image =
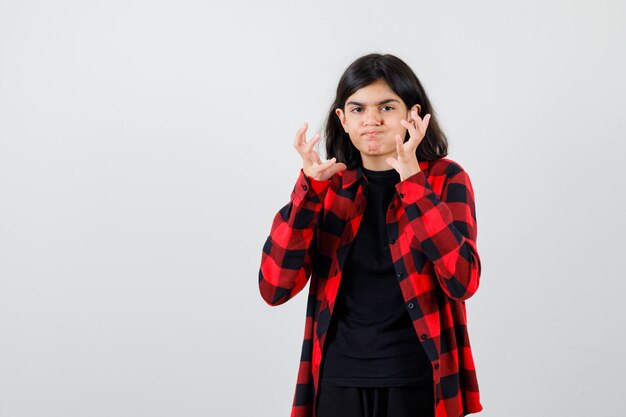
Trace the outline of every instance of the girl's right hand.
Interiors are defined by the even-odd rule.
[[[318,142],[321,136],[318,134],[308,142],[306,140],[306,132],[309,125],[305,122],[304,126],[297,131],[294,145],[303,160],[303,170],[305,175],[310,178],[320,181],[329,179],[335,174],[348,168],[344,163],[336,163],[336,158],[334,157],[323,163],[314,148],[315,143]]]

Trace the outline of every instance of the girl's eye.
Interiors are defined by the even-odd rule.
[[[383,106],[381,109],[384,111],[388,111],[393,109],[393,107],[389,106]]]
[[[360,107],[353,107],[355,108],[351,109],[351,112],[358,113],[363,109]]]

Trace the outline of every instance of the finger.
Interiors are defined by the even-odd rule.
[[[313,150],[312,152],[311,150],[311,155],[314,161],[319,164],[322,164],[321,158],[320,158],[318,153],[317,152]]]
[[[341,162],[334,164],[334,168],[335,166],[337,170],[336,172],[342,171],[347,169],[347,165],[345,163]]]
[[[306,142],[306,138],[303,133],[300,144],[296,147],[298,151],[303,158],[307,158],[313,161],[316,159],[312,156],[312,152],[316,152],[312,149],[315,145],[315,144],[321,137],[318,135],[308,142]]]
[[[397,170],[396,165],[397,167],[397,160],[394,159],[390,157],[389,157],[385,160],[388,165],[389,165],[393,168]]]
[[[424,116],[426,117],[421,121],[419,123],[417,128],[418,130],[418,138],[423,138],[425,135],[428,124],[429,117],[428,116]]]
[[[418,114],[416,110],[411,111],[411,115],[413,119],[416,130],[419,134],[423,132],[423,120]]]
[[[329,167],[325,173],[325,175],[329,178],[331,177],[338,172],[345,170],[347,168],[346,164],[342,163],[335,163]]]
[[[423,135],[425,132],[428,125],[428,121],[430,118],[430,114],[425,115],[423,119],[418,116],[416,111],[413,111],[413,117],[415,118],[416,122],[416,126],[421,134]]]
[[[395,137],[397,154],[398,154],[398,158],[400,158],[400,156],[404,156],[404,152],[405,152],[402,142],[402,139],[400,135],[398,133]]]
[[[318,134],[308,142],[305,147],[305,152],[310,153],[313,149],[315,145],[319,140],[322,137],[320,136],[322,135]]]
[[[415,125],[409,121],[404,119],[403,118],[400,122],[402,125],[403,126],[408,129],[415,129]]]
[[[333,165],[336,161],[336,157],[334,157],[332,158],[326,162],[321,164],[320,167],[321,170],[324,170],[328,168]]]
[[[334,158],[332,158],[324,163],[320,164],[315,167],[315,170],[318,174],[323,172],[334,164],[335,164],[336,158],[332,157]]]
[[[404,126],[409,132],[410,138],[412,138],[416,136],[417,135],[417,131],[414,124],[407,121],[403,119],[401,122],[402,126]]]
[[[415,109],[411,113],[413,120],[417,122],[416,123],[420,122],[422,120]]]
[[[297,148],[301,148],[303,144],[303,140],[305,137],[306,131],[308,127],[308,125],[305,121],[304,126],[299,129],[298,130],[296,134],[294,146]]]

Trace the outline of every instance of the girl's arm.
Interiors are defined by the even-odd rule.
[[[450,166],[449,171],[453,171],[444,186],[440,200],[432,189],[425,174],[421,171],[401,182],[396,186],[413,232],[414,236],[411,246],[418,247],[434,265],[434,270],[444,292],[451,298],[464,301],[475,293],[479,285],[481,263],[476,244],[477,228],[473,188],[468,174],[457,164]]]
[[[302,168],[289,202],[275,215],[270,233],[264,245],[259,273],[259,288],[262,298],[271,306],[279,305],[287,301],[297,294],[306,284],[311,274],[315,246],[314,238],[325,195],[331,180],[316,180],[305,175]]]
[[[324,198],[332,176],[338,172],[346,169],[346,164],[337,162],[335,157],[323,163],[313,146],[321,139],[319,133],[307,143],[306,134],[309,125],[305,123],[296,133],[294,146],[304,162],[289,202],[275,215],[270,234],[264,244],[259,275],[259,288],[264,301],[273,306],[284,303],[298,293],[306,284],[311,274],[315,247],[314,239],[317,225],[323,205]]]

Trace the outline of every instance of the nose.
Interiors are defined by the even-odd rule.
[[[363,122],[364,126],[373,126],[371,125],[377,126],[381,124],[382,120],[379,113],[377,108],[373,107],[375,108],[370,108],[366,110],[363,118]]]

